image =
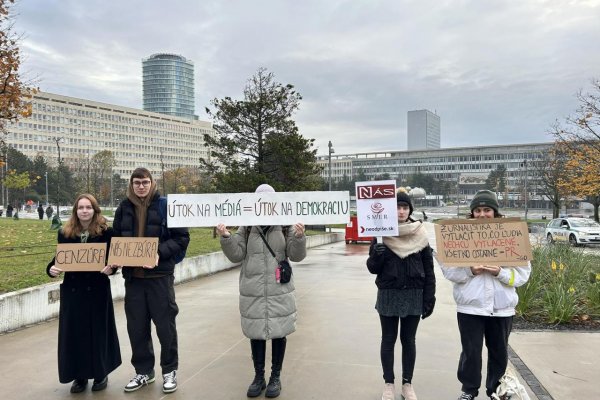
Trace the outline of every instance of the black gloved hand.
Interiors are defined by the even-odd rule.
[[[435,296],[433,298],[423,304],[423,310],[421,318],[424,319],[430,316],[433,312],[436,300]]]
[[[375,255],[380,256],[384,254],[387,247],[382,243],[378,243],[374,245],[373,250]]]

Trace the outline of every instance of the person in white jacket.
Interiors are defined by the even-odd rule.
[[[462,385],[462,392],[458,400],[472,400],[477,397],[482,380],[482,352],[484,338],[488,353],[486,393],[490,399],[494,395],[508,364],[508,338],[512,328],[513,316],[519,299],[515,288],[525,284],[529,278],[532,267],[528,264],[517,267],[505,267],[480,265],[469,267],[441,267],[444,276],[453,283],[453,293],[457,308],[457,319],[461,338],[462,350],[459,361],[457,376]],[[477,192],[470,205],[471,213],[470,218],[495,218],[502,217],[498,210],[499,206],[496,195],[487,189]]]

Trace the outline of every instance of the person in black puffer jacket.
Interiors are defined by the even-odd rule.
[[[188,228],[168,228],[168,236],[164,231],[160,208],[160,195],[157,190],[156,184],[147,168],[138,168],[132,173],[127,191],[127,199],[123,200],[115,213],[113,228],[115,237],[159,237],[159,243],[156,264],[140,268],[123,268],[123,276],[125,280],[125,309],[128,333],[132,349],[132,363],[137,373],[125,387],[125,392],[131,392],[155,381],[154,367],[155,363],[151,333],[151,320],[154,324],[161,346],[160,364],[163,376],[163,392],[168,393],[174,392],[177,388],[178,351],[176,326],[175,319],[178,313],[178,307],[175,301],[174,276],[175,258],[180,251],[186,250],[190,240]],[[162,215],[167,215],[165,209]]]
[[[413,205],[407,192],[402,188],[397,191],[398,231],[399,235],[394,237],[383,237],[383,243],[372,242],[367,263],[368,270],[377,276],[375,282],[378,288],[377,301],[375,307],[379,314],[382,332],[382,338],[380,351],[385,383],[381,400],[394,400],[395,396],[393,363],[394,365],[394,349],[399,327],[402,347],[402,394],[405,400],[417,400],[412,384],[412,379],[416,357],[415,337],[420,318],[424,319],[432,314],[435,303],[435,280],[432,253],[423,223],[412,219]]]

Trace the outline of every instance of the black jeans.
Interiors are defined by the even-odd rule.
[[[154,324],[161,347],[160,363],[163,375],[178,369],[178,345],[175,319],[178,313],[178,307],[175,301],[174,278],[171,274],[163,277],[151,278],[132,278],[125,281],[125,310],[127,322],[127,328],[132,350],[131,362],[138,374],[147,374],[154,370],[155,359],[151,334],[151,320]]]
[[[386,383],[394,383],[395,378],[393,369],[394,361],[394,349],[398,333],[398,328],[400,324],[400,339],[402,347],[402,378],[409,382],[412,380],[416,357],[416,347],[415,338],[418,325],[420,320],[420,316],[408,316],[403,318],[395,317],[388,317],[380,315],[382,333],[380,355],[384,374],[383,377]]]
[[[498,387],[500,378],[504,375],[508,362],[508,340],[512,325],[513,317],[497,317],[473,315],[461,313],[457,313],[458,324],[461,337],[462,350],[459,362],[457,376],[462,385],[463,392],[477,396],[482,377],[482,350],[484,337],[488,353],[486,385],[486,393],[489,397]]]

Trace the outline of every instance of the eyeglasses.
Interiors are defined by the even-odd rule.
[[[147,187],[151,185],[151,181],[149,180],[146,180],[142,181],[134,181],[132,182],[133,186],[139,187],[142,186]]]

